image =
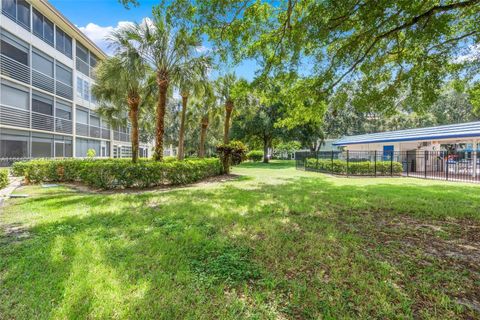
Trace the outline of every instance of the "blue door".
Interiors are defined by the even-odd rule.
[[[386,161],[390,161],[393,157],[394,147],[393,145],[387,146],[388,145],[384,146],[383,147],[383,160]]]

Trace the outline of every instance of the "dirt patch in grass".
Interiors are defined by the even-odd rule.
[[[15,242],[18,242],[29,237],[30,237],[30,233],[28,232],[26,228],[19,224],[7,224],[2,226],[2,233],[0,236],[0,245],[4,245]]]
[[[480,224],[474,221],[457,219],[453,219],[445,221],[425,221],[406,216],[375,213],[367,215],[359,221],[349,222],[348,217],[340,218],[338,222],[340,228],[346,232],[352,232],[362,237],[367,243],[366,254],[395,266],[401,271],[405,265],[415,265],[414,270],[408,272],[409,276],[421,278],[429,276],[429,270],[439,270],[443,272],[452,274],[450,279],[446,278],[439,279],[434,288],[443,292],[458,304],[469,309],[480,318],[480,291],[478,287],[480,280]],[[428,298],[422,302],[422,295],[418,295],[418,309],[429,303]],[[464,316],[469,319],[470,314]],[[458,282],[461,277],[462,281]],[[407,279],[411,281],[415,279]]]

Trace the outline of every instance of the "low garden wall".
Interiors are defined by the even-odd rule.
[[[340,160],[336,159],[332,160],[311,158],[306,158],[305,167],[307,169],[341,175],[382,175],[386,176],[395,175],[401,175],[403,171],[402,163],[393,161],[352,161],[348,162],[344,160]]]
[[[135,164],[128,159],[72,159],[52,160],[42,159],[13,163],[12,172],[14,176],[24,176],[27,183],[55,182],[80,182],[93,187],[103,189],[144,188],[166,185],[178,185],[192,183],[208,177],[219,175],[223,173],[223,168],[219,159],[210,158],[208,159],[191,159],[179,161],[173,160],[158,162],[147,160],[142,160]]]

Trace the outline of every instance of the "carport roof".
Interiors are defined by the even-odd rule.
[[[467,123],[421,128],[384,132],[352,136],[346,136],[332,143],[337,146],[341,146],[357,144],[363,144],[393,142],[421,141],[432,140],[466,138],[473,138],[478,137],[480,140],[480,121]]]

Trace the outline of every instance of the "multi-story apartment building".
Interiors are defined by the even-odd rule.
[[[69,157],[85,157],[88,149],[94,149],[99,157],[127,157],[131,155],[131,151],[128,128],[112,130],[106,122],[95,112],[96,102],[91,93],[91,87],[95,80],[93,69],[98,61],[106,57],[105,53],[100,49],[46,0],[0,0],[0,10],[0,158]],[[142,146],[140,156],[149,156],[147,146]]]

